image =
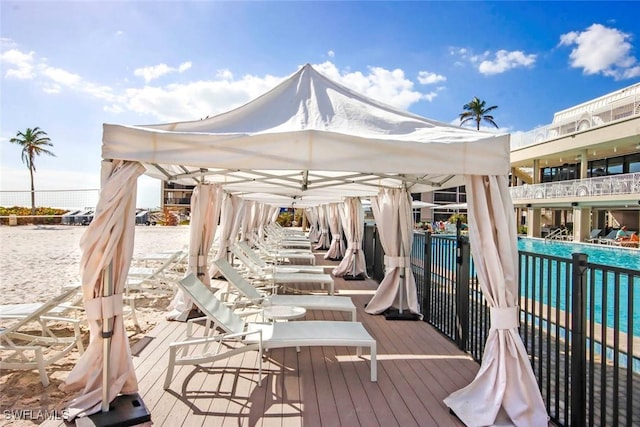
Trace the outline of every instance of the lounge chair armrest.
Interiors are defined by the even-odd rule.
[[[170,343],[168,347],[180,347],[204,344],[215,342],[221,342],[227,340],[235,340],[251,335],[257,334],[260,342],[262,342],[262,330],[256,330],[254,331],[248,331],[240,333],[231,333],[215,335],[212,336],[194,339],[189,339],[182,341],[178,341]]]

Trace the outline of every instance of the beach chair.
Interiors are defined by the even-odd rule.
[[[191,297],[194,303],[205,316],[201,318],[188,320],[186,327],[186,336],[184,340],[171,343],[169,347],[169,360],[163,388],[168,389],[171,382],[176,365],[188,365],[209,363],[248,351],[259,351],[259,375],[258,384],[261,385],[262,367],[262,352],[267,349],[308,346],[356,347],[356,355],[361,358],[361,347],[368,347],[370,352],[370,378],[372,382],[377,381],[376,340],[371,336],[360,322],[344,321],[300,321],[267,323],[247,322],[217,298],[213,292],[192,274],[179,281],[179,286]],[[193,335],[193,324],[204,321],[203,336],[199,337]]]
[[[597,243],[597,241],[602,232],[602,229],[592,229],[589,236],[586,240],[587,242],[592,243]]]
[[[240,253],[241,261],[246,260],[245,268],[247,267],[246,273],[248,277],[263,284],[268,284],[274,287],[281,286],[286,288],[290,285],[298,284],[302,285],[319,284],[323,290],[328,285],[328,294],[333,295],[335,291],[335,283],[334,279],[330,274],[314,272],[313,273],[299,272],[288,270],[278,270],[279,266],[275,266],[269,270],[264,270],[256,266],[249,261],[246,256]]]
[[[269,295],[260,291],[252,284],[240,275],[238,271],[226,260],[222,259],[213,262],[230,285],[238,292],[243,299],[249,303],[264,307],[267,306],[293,306],[302,307],[308,310],[319,310],[340,311],[350,313],[352,321],[356,321],[356,308],[351,298],[343,296],[323,295]]]
[[[154,261],[158,264],[154,267],[132,265],[129,269],[127,277],[126,288],[127,293],[134,292],[171,293],[176,290],[170,285],[172,277],[167,277],[177,265],[179,265],[186,256],[186,251],[179,250],[171,253],[160,253],[141,257],[138,262],[147,262]]]
[[[270,264],[260,257],[259,254],[254,251],[250,248],[244,249],[237,245],[233,245],[230,249],[231,252],[243,265],[246,268],[254,274],[263,274],[276,272],[279,273],[306,273],[325,274],[325,268],[335,268],[334,265],[321,266],[311,265],[306,265],[286,264],[282,265]]]
[[[307,262],[312,265],[315,265],[316,258],[311,250],[281,249],[279,249],[269,246],[264,242],[256,239],[255,243],[256,247],[262,256],[275,264],[281,264],[286,262],[290,263]],[[239,245],[249,245],[245,242],[240,242]]]
[[[613,245],[616,241],[616,235],[618,230],[617,229],[613,229],[605,236],[597,239],[596,243],[601,244]]]
[[[49,380],[46,371],[46,367],[60,359],[76,348],[80,353],[84,352],[80,327],[82,321],[78,318],[64,317],[65,312],[78,308],[68,305],[69,301],[78,294],[78,287],[70,287],[54,298],[45,303],[6,305],[0,308],[0,320],[2,324],[0,328],[0,369],[27,370],[38,370],[41,382],[45,387],[49,385]],[[70,325],[73,330],[72,336],[62,336],[52,327],[53,323]]]

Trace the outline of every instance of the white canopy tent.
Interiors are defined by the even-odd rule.
[[[187,122],[140,126],[104,124],[102,153],[103,159],[144,165],[147,175],[181,184],[218,184],[227,192],[252,200],[283,206],[303,207],[341,201],[346,197],[375,197],[381,188],[401,188],[412,193],[462,185],[475,178],[487,184],[475,186],[476,205],[484,207],[482,213],[507,212],[512,208],[510,199],[493,196],[505,193],[509,171],[509,136],[483,133],[434,121],[390,107],[362,96],[322,76],[308,64],[272,90],[240,108],[207,119]],[[465,423],[474,424],[470,405],[490,418],[497,412],[495,396],[517,396],[509,401],[509,407],[502,402],[502,408],[514,422],[540,426],[539,420],[546,419],[546,412],[526,356],[514,349],[517,333],[517,328],[509,340],[500,339],[486,346],[493,356],[485,359],[499,363],[473,381],[483,383],[461,391],[446,402]],[[496,248],[475,254],[489,265],[508,264],[505,270],[517,269],[517,261],[502,237],[516,233],[515,224],[507,224],[514,230],[504,230],[504,218],[483,217],[483,235],[476,235],[473,241]],[[478,276],[494,294],[493,300],[502,311],[491,311],[501,318],[517,310],[515,299],[499,295],[517,293],[514,282],[494,274]],[[532,374],[510,379],[504,364],[518,363],[517,370]],[[513,321],[496,321],[497,329],[514,329]],[[93,226],[86,233],[111,233]],[[519,354],[519,358],[503,361],[504,354]],[[484,392],[487,387],[495,387],[490,397]],[[481,232],[471,227],[470,234]],[[115,330],[114,336],[125,331]],[[87,288],[94,283],[83,283]],[[474,204],[470,204],[472,217]]]

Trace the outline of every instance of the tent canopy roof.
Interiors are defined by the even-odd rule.
[[[368,196],[377,194],[379,187],[408,187],[412,193],[463,185],[463,175],[506,175],[509,171],[509,135],[498,135],[480,132],[430,120],[374,101],[328,79],[308,64],[269,92],[238,108],[203,120],[165,124],[130,126],[104,123],[102,155],[104,159],[118,159],[138,161],[145,165],[147,175],[181,184],[194,185],[200,182],[217,182],[223,184],[227,191],[240,194],[246,198],[287,205],[293,200],[314,204],[337,200],[347,196]]]

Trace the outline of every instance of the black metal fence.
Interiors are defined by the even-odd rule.
[[[640,271],[589,263],[586,254],[574,254],[572,260],[522,251],[519,255],[520,271],[520,331],[549,414],[556,424],[570,426],[640,426]],[[481,360],[490,325],[489,311],[476,276],[469,243],[465,236],[441,236],[416,232],[414,236],[411,264],[418,288],[418,300],[425,320],[453,341],[477,361]],[[374,226],[366,226],[365,251],[369,274],[379,282],[384,275],[383,254]]]

